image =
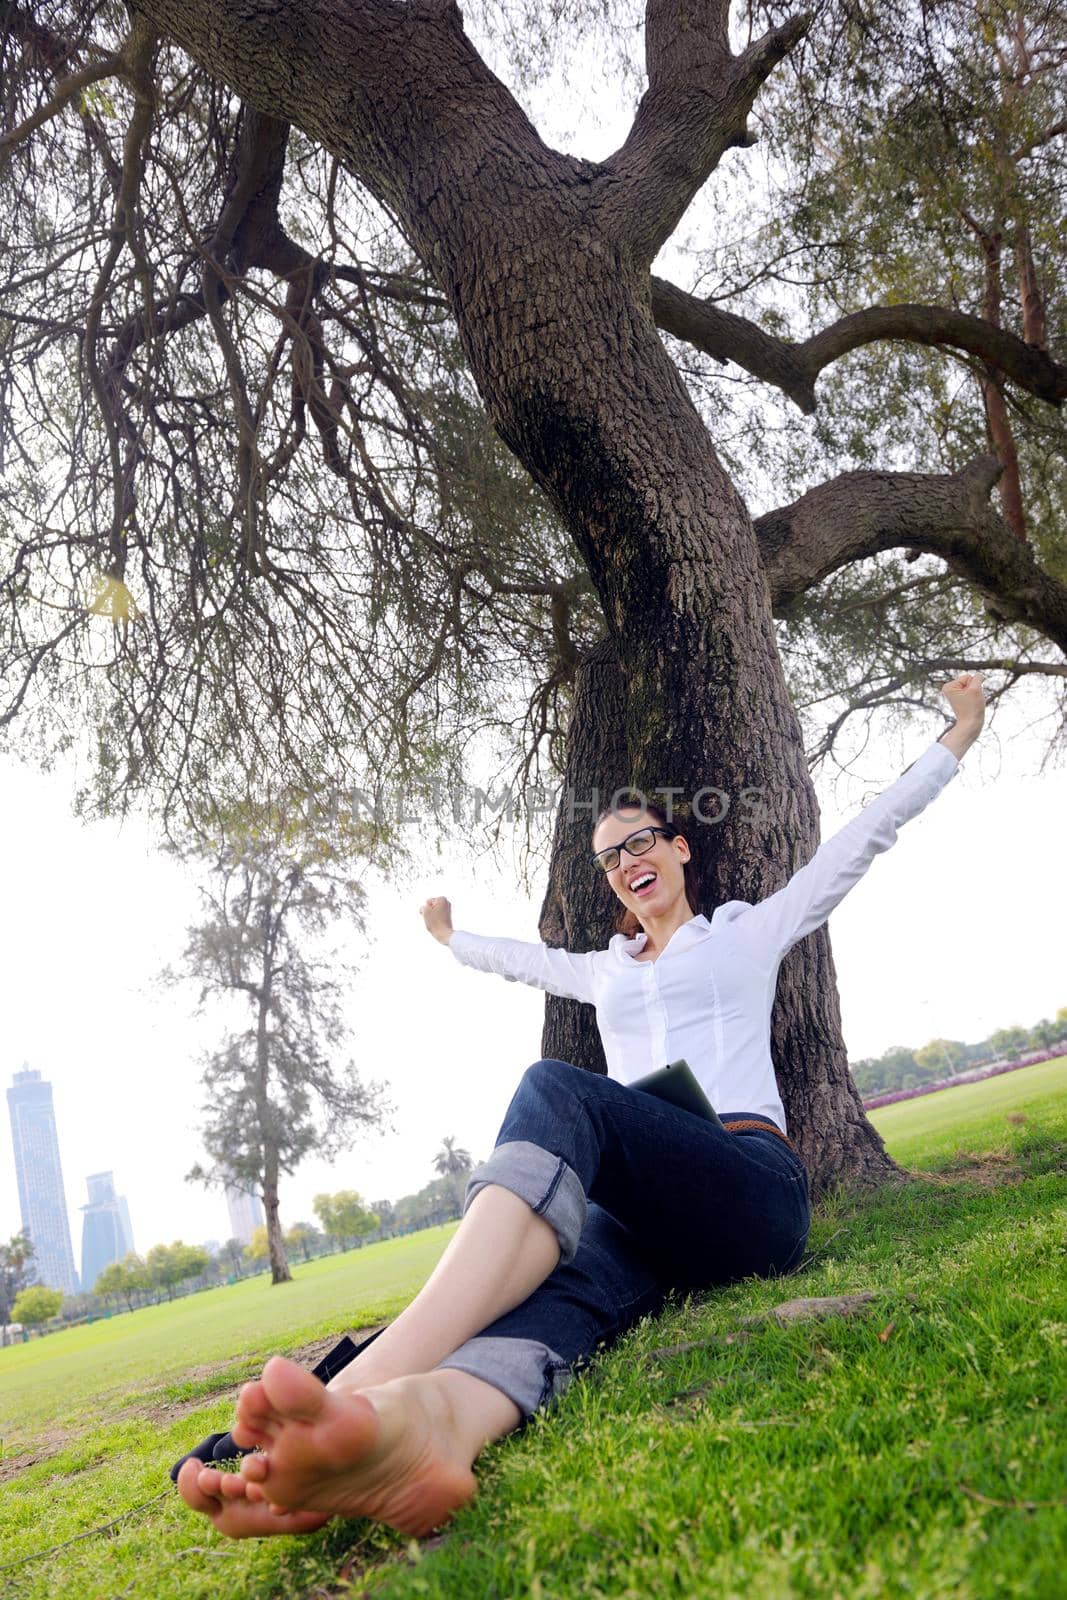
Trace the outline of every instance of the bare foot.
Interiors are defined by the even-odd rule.
[[[259,1443],[268,1453],[243,1457],[241,1469],[247,1507],[270,1517],[279,1515],[269,1507],[284,1508],[286,1513],[316,1513],[322,1521],[333,1515],[372,1518],[416,1537],[434,1530],[476,1493],[470,1448],[465,1444],[450,1400],[447,1375],[431,1373],[400,1377],[366,1390],[327,1388],[296,1364],[278,1356],[267,1363],[261,1380],[242,1389],[235,1435],[242,1443]],[[238,1501],[242,1490],[233,1488],[227,1508]]]
[[[206,1467],[194,1460],[186,1461],[178,1476],[177,1485],[181,1496],[191,1508],[206,1515],[219,1532],[235,1538],[307,1533],[318,1529],[330,1520],[330,1515],[311,1511],[284,1512],[275,1510],[266,1503],[250,1501],[246,1495],[244,1482],[239,1474]]]

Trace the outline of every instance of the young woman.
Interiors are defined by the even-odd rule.
[[[538,1060],[523,1074],[492,1153],[470,1177],[463,1220],[422,1291],[381,1335],[326,1387],[300,1367],[278,1356],[240,1394],[233,1436],[241,1445],[261,1447],[230,1474],[188,1460],[177,1479],[185,1501],[233,1537],[309,1531],[336,1515],[372,1517],[414,1536],[430,1532],[476,1492],[471,1466],[483,1446],[518,1427],[565,1388],[574,1372],[643,1316],[660,1310],[671,1290],[692,1291],[744,1277],[788,1272],[801,1258],[810,1222],[806,1171],[790,1141],[769,1052],[770,1018],[778,967],[788,948],[821,924],[898,831],[947,785],[983,725],[981,677],[964,674],[943,689],[957,720],[905,773],[825,843],[782,889],[756,904],[727,901],[709,919],[696,913],[685,882],[690,846],[656,808],[636,804],[603,813],[593,830],[593,863],[641,932],[614,935],[607,950],[581,954],[453,929],[449,901],[434,897],[420,907],[427,929],[464,964],[594,1004],[609,1069],[605,1078],[556,1060]],[[686,1057],[720,1117],[721,1127],[632,1090],[627,1084],[678,1057]]]

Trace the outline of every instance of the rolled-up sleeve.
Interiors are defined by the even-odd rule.
[[[898,779],[820,846],[810,861],[797,871],[783,888],[730,918],[731,923],[743,937],[757,942],[762,953],[780,960],[797,941],[823,924],[833,910],[868,870],[876,855],[889,849],[896,841],[898,829],[925,808],[958,772],[960,763],[947,747],[936,740]]]
[[[512,982],[522,982],[561,997],[594,1003],[594,968],[597,952],[575,954],[560,948],[508,938],[487,937],[455,929],[447,946],[462,964],[478,970],[497,974]]]

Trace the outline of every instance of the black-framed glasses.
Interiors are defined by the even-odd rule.
[[[635,831],[617,845],[606,848],[591,855],[591,862],[605,872],[613,871],[621,859],[621,851],[624,847],[630,854],[636,856],[646,853],[654,847],[656,833],[662,834],[666,837],[675,837],[675,831],[661,826],[651,826]]]

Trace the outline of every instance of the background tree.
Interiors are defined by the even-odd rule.
[[[242,1253],[245,1261],[257,1266],[261,1263],[268,1263],[270,1259],[270,1246],[267,1228],[265,1224],[254,1228],[251,1238],[243,1248]]]
[[[146,1263],[135,1253],[129,1252],[120,1260],[109,1263],[98,1276],[92,1288],[95,1294],[106,1298],[113,1297],[125,1299],[128,1310],[133,1312],[135,1296],[142,1294],[149,1286],[150,1280]]]
[[[997,1054],[1006,1058],[1010,1057],[1013,1053],[1026,1048],[1029,1042],[1028,1033],[1026,1029],[1018,1025],[1013,1025],[996,1030],[990,1036],[990,1045]]]
[[[207,1268],[209,1261],[208,1253],[200,1247],[188,1245],[181,1241],[175,1241],[169,1245],[159,1243],[150,1249],[145,1258],[145,1268],[149,1284],[161,1288],[166,1292],[168,1300],[173,1300],[175,1288],[180,1284],[201,1275]]]
[[[962,1069],[966,1061],[967,1051],[965,1044],[961,1041],[942,1039],[934,1039],[918,1049],[915,1053],[915,1059],[923,1074],[938,1078],[949,1078]]]
[[[343,1190],[332,1194],[320,1194],[313,1200],[313,1208],[325,1233],[343,1245],[359,1241],[378,1228],[380,1219],[373,1211],[367,1208],[361,1196],[355,1190]]]
[[[919,1076],[915,1052],[907,1046],[892,1046],[878,1058],[868,1058],[850,1064],[850,1070],[861,1094],[868,1096],[903,1086],[905,1076]]]
[[[395,1204],[394,1225],[400,1228],[419,1228],[441,1224],[458,1216],[460,1207],[457,1201],[454,1181],[450,1178],[442,1177],[432,1181],[415,1194],[402,1196]]]
[[[808,36],[822,61],[843,65],[868,9],[843,3],[733,31],[723,0],[649,0],[642,30],[621,26],[618,9],[574,8],[575,25],[621,52],[619,80],[644,89],[621,147],[596,162],[553,149],[475,46],[457,7],[434,0],[283,3],[251,18],[213,0],[140,0],[136,13],[89,0],[57,0],[45,19],[17,4],[4,15],[8,275],[1,303],[5,394],[6,718],[33,707],[46,745],[65,736],[72,703],[99,728],[96,799],[106,805],[148,786],[165,801],[267,772],[315,786],[361,772],[455,776],[455,733],[486,720],[510,731],[510,673],[530,694],[511,752],[524,776],[546,755],[576,793],[628,784],[695,794],[711,771],[728,794],[760,787],[779,804],[758,832],[735,813],[701,843],[701,909],[771,894],[815,847],[817,818],[801,719],[807,705],[828,719],[816,757],[854,709],[878,706],[898,721],[937,708],[941,675],[986,664],[1063,689],[1067,596],[1062,570],[987,506],[1004,460],[967,457],[954,436],[941,471],[924,473],[922,456],[834,461],[835,476],[752,520],[727,467],[751,451],[708,367],[727,362],[809,415],[835,362],[891,340],[973,363],[993,389],[1044,417],[1067,393],[1048,309],[1049,348],[1030,342],[994,304],[961,310],[950,272],[927,303],[854,305],[826,327],[740,304],[747,262],[736,241],[730,281],[671,283],[650,270],[725,155],[752,197],[752,118],[763,86]],[[779,978],[771,1041],[789,1121],[819,1187],[838,1175],[873,1181],[892,1169],[848,1076],[826,929],[791,950]],[[559,807],[541,935],[581,950],[605,943],[612,905],[583,872],[588,820]],[[591,1009],[549,997],[541,1051],[604,1070]],[[573,47],[573,37],[518,5],[501,25],[528,60]],[[827,246],[817,206],[796,256],[801,287]],[[891,8],[895,27],[914,32],[936,6]],[[875,118],[908,119],[909,106],[872,92]],[[749,260],[761,285],[780,282],[762,247]],[[1030,229],[1036,281],[1046,282],[1045,241]],[[916,623],[907,633],[885,624],[887,599]],[[1001,38],[1013,18],[991,9],[987,25]],[[926,591],[949,598],[925,626]],[[824,638],[810,670],[797,647]],[[897,661],[886,680],[883,641],[893,639]],[[522,467],[503,463],[489,427]]]
[[[33,1272],[32,1261],[34,1254],[33,1244],[25,1230],[21,1230],[4,1244],[0,1244],[0,1347],[7,1342],[6,1330],[12,1319],[12,1309],[19,1293],[27,1283]]]
[[[1043,1019],[1030,1030],[1031,1043],[1037,1048],[1048,1048],[1067,1037],[1067,1023],[1055,1021],[1051,1019]]]
[[[388,1108],[382,1083],[364,1084],[352,1063],[335,1060],[349,1033],[339,1005],[352,971],[323,940],[345,923],[357,926],[365,895],[354,874],[366,831],[341,816],[330,826],[313,827],[281,805],[262,805],[229,814],[213,839],[206,833],[190,835],[179,851],[185,861],[208,871],[203,891],[207,919],[190,931],[182,972],[199,984],[201,1011],[209,999],[233,1001],[248,1025],[229,1032],[222,1047],[207,1057],[201,1132],[211,1165],[193,1167],[190,1179],[220,1186],[231,1184],[260,1193],[265,1211],[273,1283],[290,1280],[278,1207],[280,1183],[312,1151],[327,1158],[350,1146],[359,1132],[381,1127]]]
[[[222,1251],[231,1271],[239,1278],[243,1276],[244,1254],[244,1244],[239,1240],[232,1238],[223,1243]]]
[[[315,1246],[321,1239],[320,1233],[312,1225],[302,1222],[296,1222],[284,1233],[284,1241],[288,1253],[299,1252],[305,1261],[310,1260]]]
[[[465,1191],[467,1176],[473,1168],[472,1157],[466,1149],[456,1148],[454,1137],[445,1137],[442,1143],[442,1149],[434,1156],[434,1167],[437,1172],[451,1181],[456,1200],[457,1207],[461,1210]]]
[[[39,1326],[57,1316],[63,1303],[64,1296],[62,1291],[38,1285],[22,1288],[16,1297],[12,1312],[12,1320],[25,1326]]]

